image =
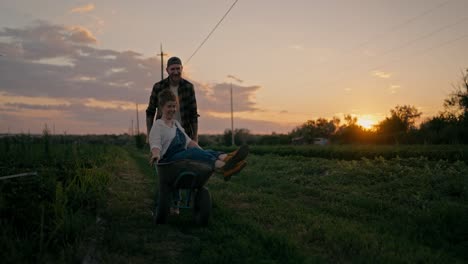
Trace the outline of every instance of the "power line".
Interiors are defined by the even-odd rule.
[[[468,16],[467,16],[453,23],[445,25],[434,30],[426,34],[415,38],[406,42],[401,45],[390,49],[385,51],[379,55],[385,55],[392,52],[405,47],[417,41],[424,40],[422,39],[428,38],[434,35],[435,34],[440,32],[444,30],[455,26],[467,20],[468,20]]]
[[[379,33],[373,35],[373,36],[359,44],[346,51],[341,52],[339,56],[346,56],[351,54],[355,52],[361,48],[367,46],[367,45],[375,40],[380,39],[385,36],[392,32],[396,31],[413,22],[433,12],[434,10],[439,9],[451,2],[452,0],[447,0],[426,10],[406,20],[401,23],[395,25],[386,30],[382,31]],[[322,63],[321,63],[323,67],[323,64],[329,64],[329,60],[328,63],[326,61]]]
[[[453,39],[451,39],[446,41],[430,47],[419,51],[421,51],[422,52],[414,53],[413,53],[403,58],[399,58],[392,60],[386,62],[381,64],[378,66],[374,66],[369,68],[365,71],[366,73],[370,71],[375,71],[381,68],[402,60],[403,59],[405,59],[413,57],[421,56],[435,49],[441,48],[442,47],[459,41],[463,39],[468,38],[468,34],[465,34]],[[332,81],[328,82],[321,86],[321,88],[328,88],[338,83],[343,80],[344,76],[341,76],[341,77]]]
[[[403,44],[386,50],[378,54],[380,56],[386,55],[392,53],[393,53],[421,40],[428,38],[440,32],[450,28],[458,25],[467,20],[468,20],[468,16],[466,16],[452,23],[444,25],[436,29],[425,34],[409,40],[404,43]],[[346,66],[341,68],[339,71],[342,74],[350,69],[354,69],[356,65],[349,65],[351,66]],[[381,64],[381,68],[382,67],[389,64],[388,61],[387,63]],[[330,85],[330,83],[336,83],[333,81],[329,82],[327,82],[326,86]],[[380,67],[373,67],[370,69],[376,70]],[[464,37],[460,38],[455,39],[455,41],[457,41],[464,38]],[[397,59],[395,60],[391,60],[391,62],[397,61],[402,59]],[[338,79],[340,80],[344,77],[342,77]]]
[[[404,58],[413,57],[420,56],[425,54],[435,49],[454,43],[463,39],[468,38],[468,34],[464,34],[454,39],[451,39],[447,41],[440,43],[437,45],[424,49],[422,52],[410,54],[410,55],[406,57]],[[379,65],[381,66],[371,68],[370,70],[375,70],[379,68],[383,67],[398,61],[402,60],[403,58],[397,58],[399,59],[391,60],[384,64]]]
[[[239,0],[235,0],[235,1],[223,16],[211,31],[198,47],[192,54],[189,58],[186,63],[188,63],[191,59],[198,51],[204,44],[209,38],[221,23],[228,14],[232,9],[238,1]]]
[[[442,7],[452,1],[453,0],[446,0],[446,1],[439,4],[428,9],[421,13],[417,14],[417,15],[410,18],[401,23],[394,26],[385,31],[379,33],[375,35],[369,39],[356,46],[349,51],[350,52],[354,51],[364,46],[365,46],[374,40],[378,38],[380,39],[380,37],[386,35],[391,32],[396,31],[405,26],[411,23],[424,16],[429,14],[433,11]]]

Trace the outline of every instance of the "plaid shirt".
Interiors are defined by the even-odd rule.
[[[198,126],[198,119],[197,106],[194,88],[193,84],[182,78],[178,88],[178,96],[180,108],[181,124],[187,134],[192,139],[195,133],[196,135],[198,131],[194,131],[194,125],[196,125],[195,130]],[[154,84],[147,109],[146,110],[146,117],[153,120],[156,113],[156,119],[160,119],[162,115],[162,111],[157,111],[158,107],[158,94],[164,89],[170,89],[170,84],[169,77],[161,81]]]

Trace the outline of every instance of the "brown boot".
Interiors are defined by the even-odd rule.
[[[223,168],[226,171],[228,171],[235,167],[240,161],[245,160],[249,153],[249,149],[248,145],[243,145],[233,152],[229,153],[227,157],[224,160],[225,164]]]
[[[243,160],[240,161],[232,167],[233,168],[227,169],[223,167],[223,174],[225,182],[230,180],[232,175],[239,173],[247,164],[247,161]]]

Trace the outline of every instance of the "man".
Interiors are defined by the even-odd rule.
[[[168,77],[154,84],[151,94],[148,106],[146,110],[147,138],[148,139],[153,125],[155,114],[157,119],[160,119],[162,115],[162,111],[158,104],[158,96],[161,91],[165,89],[170,89],[176,96],[179,108],[176,112],[175,118],[182,126],[189,137],[196,142],[198,142],[198,118],[196,98],[193,84],[182,78],[182,74],[183,68],[181,60],[177,57],[171,57],[167,62],[166,70],[168,74]],[[179,214],[178,204],[181,199],[180,192],[177,191],[173,193],[173,200],[174,204],[170,209],[172,214]]]
[[[176,118],[182,126],[189,137],[198,143],[198,116],[196,98],[193,84],[182,78],[182,74],[183,68],[181,60],[177,57],[171,57],[167,62],[166,70],[168,74],[168,77],[154,84],[150,98],[148,107],[146,110],[146,120],[148,136],[153,124],[155,115],[157,120],[163,115],[158,106],[158,93],[165,89],[169,89],[177,96],[179,104],[179,109]]]

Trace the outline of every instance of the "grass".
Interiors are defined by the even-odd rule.
[[[430,160],[444,160],[455,161],[459,160],[468,162],[468,146],[464,145],[328,145],[324,146],[316,145],[254,145],[250,147],[251,153],[258,155],[267,155],[273,153],[280,156],[298,156],[322,158],[332,159],[353,160],[358,160],[362,158],[366,158],[373,159],[377,157],[383,157],[387,159],[400,158],[404,158],[425,157]],[[208,148],[220,149],[226,151],[232,151],[233,147],[220,146],[214,147],[208,146]]]
[[[0,176],[24,172],[37,171],[38,175],[4,180],[0,181],[0,235],[1,259],[6,263],[53,263],[74,262],[79,261],[86,250],[86,239],[93,231],[93,225],[96,220],[96,213],[105,201],[105,192],[108,181],[108,177],[113,168],[112,146],[77,144],[51,144],[45,136],[42,142],[32,142],[30,137],[26,137],[18,141],[7,142],[8,138],[1,140]]]
[[[248,158],[249,165],[229,182],[223,181],[220,175],[214,175],[207,184],[214,202],[211,223],[205,227],[198,226],[193,222],[191,210],[183,210],[179,217],[170,217],[168,225],[154,225],[152,215],[157,179],[152,168],[148,164],[148,151],[111,146],[39,146],[9,143],[1,146],[18,155],[1,157],[2,174],[10,174],[30,168],[37,168],[47,181],[40,183],[45,192],[38,201],[49,201],[50,203],[29,204],[31,192],[22,199],[17,199],[12,190],[26,186],[37,186],[37,182],[14,185],[14,181],[2,185],[3,190],[11,191],[0,196],[2,212],[2,235],[2,252],[21,252],[6,259],[27,262],[43,260],[71,263],[80,262],[84,258],[87,263],[344,263],[466,263],[468,259],[468,165],[464,162],[451,159],[434,159],[434,154],[392,158],[326,159],[282,152],[277,155],[253,152]],[[3,212],[7,212],[27,224],[29,215],[34,217],[33,225],[23,225],[21,233],[15,233]],[[28,162],[20,158],[23,150],[33,150],[38,147],[38,151],[27,151]],[[21,208],[33,208],[23,212]],[[31,243],[24,242],[31,237]]]
[[[354,161],[340,161],[309,158],[268,156],[250,156],[250,165],[241,177],[234,180],[235,186],[223,189],[221,196],[228,197],[225,206],[230,206],[232,200],[236,212],[263,228],[288,238],[304,252],[316,252],[310,256],[320,256],[328,262],[407,262],[444,262],[449,260],[453,262],[466,260],[466,243],[463,238],[467,232],[465,225],[468,219],[466,186],[467,167],[464,163],[430,162],[424,159],[387,161],[383,159]]]
[[[205,228],[193,226],[190,212],[184,212],[179,218],[172,217],[168,225],[153,227],[164,232],[183,234],[184,239],[180,258],[186,263],[318,263],[342,262],[365,263],[405,263],[410,262],[439,263],[443,262],[458,263],[466,262],[468,245],[465,240],[468,228],[467,183],[468,168],[464,162],[430,161],[424,158],[394,159],[388,160],[381,158],[350,161],[321,159],[294,156],[252,155],[249,159],[249,166],[238,176],[226,183],[217,176],[211,178],[208,185],[215,203],[211,225]]]
[[[109,187],[108,202],[106,209],[101,213],[104,220],[103,232],[100,236],[98,245],[91,259],[95,259],[99,263],[180,263],[181,252],[185,249],[190,247],[190,239],[170,225],[157,227],[153,224],[151,212],[154,203],[155,179],[152,169],[147,162],[147,156],[133,149],[123,150],[117,162],[120,171],[112,176],[111,183]]]

